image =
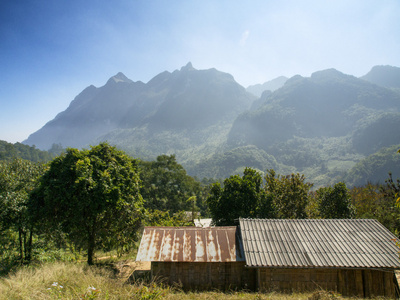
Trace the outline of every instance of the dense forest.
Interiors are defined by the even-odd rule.
[[[57,144],[53,144],[51,148],[47,151],[43,151],[38,149],[34,146],[30,146],[20,143],[16,143],[14,144],[3,141],[0,140],[0,160],[6,160],[10,159],[19,158],[27,160],[34,162],[45,162],[49,161],[57,155],[61,154],[63,150],[62,146]]]
[[[42,153],[48,161],[23,158],[29,148],[34,154],[37,149],[4,143],[11,154],[4,155],[5,159],[0,160],[0,272],[5,273],[15,266],[36,261],[73,260],[81,259],[85,256],[89,264],[93,264],[96,251],[113,251],[120,255],[134,250],[143,226],[193,226],[195,218],[212,218],[214,225],[235,225],[238,217],[265,218],[375,218],[399,237],[400,230],[400,209],[398,205],[400,194],[400,181],[388,173],[386,183],[374,183],[348,188],[344,182],[338,182],[332,185],[315,188],[304,174],[294,173],[279,174],[273,169],[263,169],[245,168],[241,173],[220,180],[208,179],[199,180],[188,175],[184,167],[177,162],[174,155],[162,155],[151,161],[144,161],[130,156],[106,142],[83,150],[72,148],[62,150],[60,146],[53,146],[62,154]]]

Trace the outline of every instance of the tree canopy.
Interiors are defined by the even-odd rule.
[[[62,148],[52,152],[48,151],[43,151],[38,149],[34,146],[29,146],[24,144],[18,143],[13,144],[5,141],[0,140],[0,160],[10,160],[14,159],[19,158],[27,160],[34,162],[48,162],[57,155],[58,155],[62,152]]]
[[[137,231],[141,223],[142,207],[142,198],[139,192],[140,179],[137,170],[137,162],[122,152],[106,143],[102,143],[87,150],[80,150],[69,148],[66,152],[52,161],[48,170],[41,179],[40,185],[31,198],[30,208],[36,217],[38,222],[48,224],[65,232],[71,240],[78,248],[87,250],[88,264],[92,264],[95,249],[99,247],[111,249],[129,244],[135,240]]]
[[[319,188],[316,192],[318,206],[318,210],[321,218],[328,219],[342,219],[353,218],[355,215],[355,208],[352,204],[350,195],[345,183],[340,182],[331,187],[325,187]]]
[[[298,219],[307,218],[306,208],[309,201],[308,195],[312,184],[305,182],[305,176],[298,174],[291,174],[286,176],[276,175],[275,170],[269,169],[265,177],[265,189],[267,196],[271,199],[277,214],[276,217],[282,219],[286,218],[289,219]]]
[[[0,232],[9,229],[15,230],[18,234],[18,242],[19,254],[21,261],[29,261],[31,256],[32,242],[32,230],[30,222],[30,217],[27,211],[27,203],[31,192],[37,185],[39,177],[43,174],[45,167],[43,164],[33,162],[21,159],[14,159],[9,161],[0,161]]]
[[[219,182],[213,184],[207,202],[214,223],[221,226],[226,225],[235,225],[235,220],[240,217],[245,218],[257,218],[255,217],[266,218],[273,217],[274,213],[272,209],[272,204],[263,189],[262,182],[262,177],[260,173],[250,168],[246,168],[244,171],[243,176],[235,175],[228,177],[223,183],[223,188]]]
[[[191,197],[196,196],[196,203],[204,214],[205,208],[203,201],[202,189],[199,182],[187,174],[185,169],[179,164],[178,164],[174,155],[162,155],[157,157],[156,161],[152,161],[148,162],[144,161],[140,162],[140,177],[142,181],[142,185],[140,191],[142,196],[145,201],[145,208],[151,210],[158,210],[169,211],[173,213],[184,210],[192,210],[192,204],[186,201]]]

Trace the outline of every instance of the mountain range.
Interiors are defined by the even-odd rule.
[[[351,184],[361,184],[371,179],[371,174],[361,174],[366,168],[360,167],[370,156],[400,143],[400,68],[389,66],[376,66],[366,75],[358,78],[333,69],[318,71],[307,77],[296,75],[289,79],[283,76],[266,83],[245,88],[236,82],[232,75],[214,69],[198,70],[189,63],[179,70],[161,72],[147,83],[130,81],[122,72],[110,78],[104,86],[97,88],[92,85],[83,90],[71,103],[68,108],[28,138],[24,143],[46,150],[54,144],[60,144],[64,147],[86,147],[105,141],[117,146],[135,157],[152,159],[161,154],[174,154],[190,175],[202,177],[224,178],[240,172],[246,167],[252,167],[262,171],[271,168],[282,174],[293,172],[303,173],[317,186],[330,184],[344,179]],[[388,159],[394,162],[387,164],[394,176],[399,176],[400,165],[393,155],[388,155]],[[372,180],[383,181],[382,176]]]

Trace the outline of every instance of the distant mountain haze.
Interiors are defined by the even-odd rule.
[[[208,126],[226,120],[232,121],[240,113],[249,108],[252,102],[256,97],[248,93],[243,87],[236,83],[231,75],[213,69],[207,70],[195,70],[189,62],[185,67],[172,73],[164,72],[156,76],[146,84],[132,81],[120,73],[110,78],[104,87],[97,88],[91,85],[87,88],[73,100],[68,108],[38,131],[32,134],[24,143],[43,149],[49,149],[53,143],[60,143],[64,146],[79,147],[86,146],[112,130],[147,126],[155,131],[163,129],[185,130]]]
[[[400,89],[400,69],[399,67],[389,66],[376,66],[372,68],[370,72],[360,78],[369,81],[378,85],[380,85],[389,88],[395,88]]]
[[[252,144],[266,150],[275,143],[286,141],[296,136],[305,138],[346,136],[356,130],[362,130],[361,125],[366,123],[370,124],[375,122],[378,115],[385,111],[400,112],[400,98],[398,94],[385,88],[377,86],[352,76],[344,74],[334,69],[330,69],[313,73],[310,78],[304,78],[300,76],[293,77],[286,82],[285,86],[266,97],[263,104],[255,111],[246,112],[239,116],[235,122],[229,136],[228,143],[236,146],[244,144]],[[393,144],[398,143],[393,140]]]
[[[67,147],[83,147],[105,141],[117,146],[135,157],[150,159],[162,154],[175,154],[178,161],[187,169],[189,174],[199,177],[223,178],[240,172],[246,167],[253,167],[262,171],[271,168],[282,174],[297,172],[305,174],[316,186],[330,184],[346,177],[347,172],[372,154],[388,147],[400,144],[400,118],[399,67],[377,66],[360,79],[333,69],[315,72],[309,77],[295,76],[289,79],[283,76],[264,84],[251,86],[246,89],[237,83],[231,75],[214,69],[198,70],[190,63],[174,72],[162,72],[146,83],[132,81],[121,73],[111,77],[103,87],[90,86],[81,92],[71,103],[69,107],[28,138],[24,143],[48,150],[54,143]],[[357,183],[367,180],[369,175],[357,175]],[[351,175],[361,168],[355,168]]]
[[[53,143],[61,144],[65,147],[81,147],[86,146],[98,136],[110,131],[121,126],[121,121],[126,115],[127,108],[140,106],[141,102],[140,96],[145,86],[143,82],[133,82],[125,77],[121,72],[108,80],[108,82],[103,87],[97,88],[92,85],[85,89],[74,99],[66,110],[60,113],[52,120],[39,130],[28,137],[24,143],[35,146],[41,149],[49,149]]]
[[[270,91],[272,92],[282,87],[288,79],[288,78],[284,76],[281,76],[269,81],[262,84],[259,84],[248,86],[246,90],[251,93],[258,97],[260,97],[264,91]]]
[[[176,129],[174,130],[202,128],[224,121],[231,121],[240,113],[249,108],[252,102],[255,98],[236,82],[230,74],[220,72],[215,69],[203,70],[195,70],[190,63],[179,71],[175,71],[158,84],[156,89],[165,91],[165,97],[153,114],[145,120],[153,129]],[[153,91],[152,81],[148,83]]]

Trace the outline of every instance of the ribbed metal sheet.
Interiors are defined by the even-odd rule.
[[[237,232],[237,227],[213,227],[207,228],[185,227],[145,227],[143,233],[136,260],[139,261],[187,262],[223,262],[244,261],[243,248]]]
[[[327,268],[379,268],[400,269],[399,249],[396,245],[397,238],[378,221],[370,219],[301,220],[257,219],[240,219],[240,229],[246,263],[248,267],[285,267],[312,268],[316,267]]]

